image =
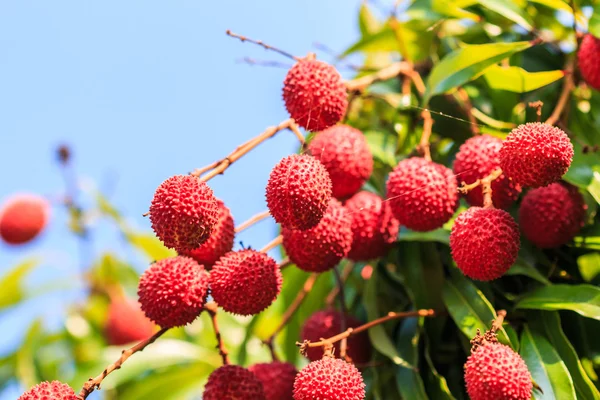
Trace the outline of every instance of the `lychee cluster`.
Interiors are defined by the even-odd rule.
[[[264,389],[266,400],[293,400],[293,390],[295,377],[298,372],[295,366],[289,363],[276,361],[269,363],[262,363],[256,364],[248,368],[258,379],[262,384]]]
[[[600,90],[600,39],[599,39],[591,34],[586,34],[580,44],[578,54],[578,61],[579,69],[584,80],[592,87],[597,90]]]
[[[104,335],[108,344],[113,345],[122,345],[143,340],[151,336],[157,327],[144,315],[139,304],[128,299],[113,300],[109,306],[107,319],[104,328]]]
[[[363,400],[365,397],[365,385],[361,374],[355,366],[341,359],[337,359],[329,357],[325,357],[321,359],[312,362],[302,369],[297,375],[294,384],[294,400]]]
[[[47,200],[39,196],[31,194],[16,194],[5,201],[0,212],[0,238],[7,243],[11,245],[19,245],[27,243],[33,240],[43,231],[47,224],[49,219],[50,207]]]
[[[21,395],[17,400],[78,400],[72,388],[67,384],[57,381],[53,381],[51,382],[43,382],[36,385]]]
[[[265,394],[262,383],[252,372],[245,368],[234,365],[224,365],[211,373],[206,384],[203,396],[203,400],[267,400]]]

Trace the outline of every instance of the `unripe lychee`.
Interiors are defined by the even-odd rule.
[[[322,163],[312,156],[308,155],[298,155],[294,154],[284,158],[275,166],[271,173],[266,189],[266,199],[269,210],[274,219],[284,227],[291,229],[304,230],[310,229],[318,224],[328,206],[332,191],[330,176]]]
[[[309,143],[309,150],[311,154],[323,163],[329,173],[332,183],[332,195],[340,200],[355,194],[369,178],[373,169],[373,158],[365,138],[361,131],[347,125],[335,125],[317,134],[315,138]]]
[[[264,389],[262,384],[256,376],[247,369],[236,365],[224,365],[211,373],[205,386],[205,390],[202,399],[205,400],[266,400]]]
[[[488,400],[492,399],[505,400],[527,400],[531,398],[532,384],[531,376],[526,364],[520,356],[509,347],[496,342],[481,345],[468,357],[465,367],[465,380],[468,394],[472,400]]]
[[[156,326],[145,316],[140,307],[139,303],[126,299],[119,299],[111,302],[109,306],[107,319],[104,328],[104,335],[108,344],[113,345],[122,345],[143,340],[151,336],[155,331]]]
[[[39,235],[42,230],[46,227],[49,218],[50,208],[48,201],[42,197],[32,194],[16,194],[6,200],[0,211],[0,237],[7,243],[13,245],[23,244],[29,242]]]
[[[297,375],[294,384],[294,400],[363,400],[365,397],[365,385],[361,374],[355,366],[341,359],[337,359],[329,357],[324,357],[305,366]]]
[[[317,342],[322,338],[327,338],[332,337],[342,332],[342,313],[334,310],[322,310],[315,313],[308,318],[305,322],[301,332],[301,341],[308,340],[312,342]],[[367,332],[362,332],[347,339],[347,354],[352,360],[355,363],[361,364],[369,361],[371,356],[371,345]],[[321,359],[323,355],[323,348],[308,348],[306,353],[308,358],[312,361]],[[346,315],[346,329],[361,326],[361,322],[352,316]]]
[[[309,131],[319,131],[327,128],[339,122],[344,116],[348,106],[346,89],[338,72],[333,66],[322,61],[305,59],[297,62],[288,72],[284,81],[283,92],[283,97],[287,111],[297,124]]]
[[[487,281],[499,278],[508,270],[517,259],[520,243],[518,226],[512,217],[504,210],[493,208],[470,207],[456,218],[450,236],[450,245],[452,256],[458,267],[466,276],[476,280]]]
[[[469,139],[460,147],[455,159],[453,168],[457,181],[469,184],[473,183],[477,180],[485,177],[495,170],[500,167],[500,150],[502,146],[502,139],[488,135],[479,135]],[[516,184],[503,173],[491,183],[492,193],[492,200],[495,207],[505,209],[511,206],[517,199],[521,190],[520,186]],[[481,186],[478,186],[467,193],[465,197],[469,204],[473,206],[483,206],[483,196]]]
[[[524,187],[541,187],[557,181],[566,173],[573,159],[573,146],[568,136],[559,128],[543,123],[538,122],[523,124],[512,130],[506,138],[500,151],[500,165],[504,173],[516,183]]]
[[[210,275],[210,282],[211,294],[218,305],[230,313],[241,315],[251,315],[258,314],[272,304],[280,293],[282,285],[282,275],[279,267],[275,260],[264,253],[248,249],[228,253],[219,259],[214,265]]]
[[[565,182],[558,182],[545,187],[531,190],[524,197],[519,210],[519,222],[524,235],[527,239],[540,248],[551,248],[558,247],[571,241],[577,234],[584,224],[586,205],[582,196],[576,187]]]
[[[57,381],[53,381],[51,382],[42,382],[34,386],[20,396],[17,400],[78,400],[72,388],[67,384]]]
[[[142,309],[148,318],[163,328],[169,328],[186,325],[194,321],[201,312],[205,303],[208,292],[208,275],[204,268],[191,258],[183,256],[179,256],[161,260],[151,265],[140,278],[138,289],[139,300]]]
[[[157,189],[152,200],[149,214],[153,229],[158,237],[167,247],[172,248],[182,253],[193,250],[208,240],[218,220],[218,204],[213,192],[205,182],[201,182],[198,178],[190,175],[176,175],[165,180]]]
[[[282,228],[283,245],[289,258],[298,268],[310,272],[324,272],[336,266],[349,252],[352,242],[351,218],[338,200],[332,198],[328,208],[318,225],[310,229],[302,231]]]
[[[592,87],[600,91],[600,39],[599,39],[591,34],[586,34],[581,42],[578,53],[578,63],[581,74],[585,81]]]
[[[419,157],[413,157],[401,161],[390,174],[387,183],[387,198],[393,213],[401,224],[414,231],[429,231],[442,227],[453,215],[458,205],[457,182],[451,170],[443,165],[432,162]]]
[[[344,205],[350,216],[353,235],[353,239],[351,249],[348,254],[348,258],[356,261],[373,259],[383,256],[395,241],[399,230],[399,222],[393,215],[389,203],[384,201],[377,195],[373,193],[365,191],[361,191],[356,194],[347,201]]]
[[[264,389],[266,400],[293,400],[293,389],[295,377],[298,372],[294,365],[286,362],[279,362],[275,361],[270,363],[262,363],[256,364],[248,368],[261,382]]]

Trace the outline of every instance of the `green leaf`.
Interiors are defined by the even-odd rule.
[[[593,172],[593,177],[590,183],[587,188],[588,191],[592,196],[596,202],[600,204],[600,172],[596,171]]]
[[[0,300],[0,310],[7,307],[17,304],[25,298],[26,294],[24,281],[31,270],[38,265],[39,261],[35,260],[27,260],[16,266],[2,277],[0,280]]]
[[[540,88],[556,81],[564,77],[564,71],[560,70],[537,72],[529,72],[520,67],[512,66],[507,68],[495,65],[486,70],[484,77],[491,88],[498,90],[505,90],[518,93],[525,93]]]
[[[588,29],[590,33],[596,37],[600,37],[600,4],[598,4],[594,6],[594,11],[589,21],[589,25]]]
[[[370,8],[366,2],[362,2],[360,7],[359,14],[359,27],[360,31],[363,36],[375,33],[381,29],[383,25],[372,12]]]
[[[369,148],[375,160],[391,167],[396,165],[395,151],[398,144],[398,139],[396,135],[388,132],[369,130],[364,133]]]
[[[342,53],[341,58],[356,52],[385,52],[398,51],[398,44],[395,32],[389,25],[387,25],[377,32],[363,37],[357,42],[352,45]]]
[[[410,242],[414,241],[423,242],[437,242],[445,244],[449,244],[449,238],[450,232],[447,230],[442,228],[427,232],[418,232],[409,230],[405,227],[401,227],[398,236],[398,241],[405,241]]]
[[[428,367],[426,377],[426,389],[429,396],[433,400],[453,400],[456,398],[452,395],[445,377],[438,373],[436,369],[430,354],[431,350],[429,343],[431,341],[427,340],[427,342],[424,356]]]
[[[419,324],[420,318],[409,318],[403,322],[396,341],[398,344],[398,351],[403,358],[416,367],[418,364],[418,348],[420,332]],[[396,381],[398,390],[404,399],[424,400],[428,399],[422,379],[417,369],[410,367],[400,366],[396,368]]]
[[[506,275],[520,275],[527,276],[545,285],[549,285],[552,283],[533,266],[529,265],[524,261],[519,259],[507,272]]]
[[[587,282],[591,282],[600,275],[600,254],[596,252],[590,253],[578,257],[577,262],[580,272],[583,278]]]
[[[22,343],[16,353],[16,360],[15,375],[25,387],[30,387],[40,382],[40,378],[35,363],[37,346],[42,335],[42,324],[40,320],[35,320],[30,326]]]
[[[517,308],[548,310],[569,310],[574,311],[586,317],[600,320],[600,288],[588,284],[573,285],[560,284],[540,288],[524,296],[516,305]]]
[[[126,236],[128,240],[132,245],[140,250],[152,261],[156,261],[175,256],[177,255],[176,250],[168,249],[155,235],[147,233],[133,233],[129,232]]]
[[[572,14],[573,11],[569,4],[562,0],[529,0],[530,2],[540,4],[556,10],[559,10],[564,11],[570,14]]]
[[[530,18],[523,9],[519,7],[516,3],[511,0],[478,0],[478,3],[484,7],[501,15],[514,22],[529,31],[533,30],[530,20]]]

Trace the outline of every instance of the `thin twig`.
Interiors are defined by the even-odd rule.
[[[429,110],[426,109],[422,111],[421,115],[424,121],[423,126],[423,132],[419,143],[417,149],[423,156],[426,160],[431,161],[430,143],[430,139],[432,132],[433,119]]]
[[[279,263],[279,267],[281,271],[282,270],[294,264],[288,259],[290,258],[285,258]]]
[[[289,129],[293,132],[299,141],[301,145],[301,149],[303,153],[306,149],[306,144],[304,136],[302,134],[299,129],[298,125],[297,125],[294,120],[290,125]]]
[[[575,86],[573,77],[574,65],[574,58],[569,60],[565,69],[565,75],[562,90],[558,101],[551,115],[545,122],[547,124],[552,125],[556,124],[559,120],[564,109],[567,104],[570,97],[571,91]]]
[[[482,186],[483,202],[483,207],[488,208],[493,207],[491,183],[496,179],[501,176],[503,172],[501,168],[498,168],[493,171],[487,176],[483,178],[477,180],[471,184],[467,184],[463,181],[458,189],[459,193],[465,194],[477,187],[481,185]]]
[[[259,251],[265,253],[266,253],[276,247],[282,243],[282,239],[283,239],[282,235],[280,235],[278,236],[266,245]]]
[[[539,101],[529,102],[528,105],[529,107],[534,108],[536,109],[537,121],[538,122],[542,121],[541,120],[543,104],[544,104],[542,101],[538,100]]]
[[[239,233],[253,225],[269,217],[270,215],[269,209],[259,213],[251,217],[247,220],[235,227],[235,233]]]
[[[331,307],[337,297],[339,290],[339,286],[337,285],[333,287],[333,288],[327,296],[325,302],[326,307]],[[341,276],[342,282],[346,282],[353,269],[355,264],[349,260],[342,271]]]
[[[350,92],[357,91],[361,91],[372,84],[378,81],[388,80],[397,76],[400,74],[404,74],[408,75],[412,73],[412,68],[410,64],[406,62],[396,62],[372,74],[366,75],[346,82],[346,87]]]
[[[291,65],[285,63],[277,62],[279,61],[259,60],[248,57],[245,57],[237,61],[239,62],[247,64],[253,66],[272,67],[288,69],[292,67]]]
[[[232,37],[237,38],[243,42],[249,42],[261,46],[267,50],[271,50],[276,52],[288,58],[298,61],[302,59],[287,52],[274,47],[267,44],[260,40],[256,40],[248,38],[244,36],[234,33],[227,29],[226,34]]]
[[[341,317],[341,323],[340,330],[345,331],[347,327],[347,309],[345,295],[344,282],[336,265],[333,270],[339,294],[338,297],[340,305]],[[340,357],[345,359],[347,354],[347,338],[343,338],[341,342],[340,349]]]
[[[208,302],[203,308],[209,313],[217,342],[217,347],[221,356],[224,365],[229,365],[230,363],[229,357],[228,355],[229,353],[225,345],[220,332],[217,319],[217,315],[218,309],[217,304],[213,302]]]
[[[495,333],[496,332],[502,328],[503,321],[507,314],[506,310],[498,310],[496,319],[494,320],[492,324],[491,331]]]
[[[481,133],[479,126],[475,117],[473,114],[473,106],[471,102],[470,98],[468,94],[464,88],[458,88],[456,92],[457,95],[462,102],[464,106],[465,112],[470,123],[470,128],[473,135],[480,135]]]

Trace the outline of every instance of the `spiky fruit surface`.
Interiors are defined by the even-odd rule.
[[[219,210],[216,198],[207,184],[190,175],[177,175],[167,179],[157,188],[150,206],[150,220],[154,231],[161,241],[168,247],[183,253],[193,250],[209,239],[218,220],[218,214]]]
[[[283,97],[287,111],[297,124],[309,131],[319,131],[327,128],[339,122],[345,114],[348,106],[346,89],[338,72],[334,67],[324,62],[316,60],[300,60],[288,72],[284,81],[283,92]]]
[[[273,362],[269,363],[258,363],[248,368],[261,382],[265,392],[266,400],[293,400],[293,389],[295,377],[298,371],[296,369],[294,365],[286,362]]]
[[[217,199],[218,210],[217,222],[209,239],[197,248],[184,254],[195,259],[200,264],[209,270],[220,257],[232,250],[234,242],[235,232],[234,222],[230,210],[221,200]]]
[[[465,367],[465,380],[468,394],[472,400],[487,400],[491,399],[504,400],[527,400],[531,398],[532,384],[531,376],[525,363],[521,357],[508,346],[498,343],[489,343],[478,347],[468,358]]]
[[[282,228],[283,245],[290,260],[303,270],[311,272],[323,272],[332,268],[340,262],[350,251],[352,241],[351,218],[338,200],[332,198],[325,214],[317,226],[308,230],[302,231]]]
[[[138,289],[139,300],[142,309],[148,318],[163,328],[168,328],[187,325],[195,320],[202,310],[208,293],[208,275],[204,268],[191,258],[183,256],[178,256],[161,260],[151,265],[140,278]]]
[[[458,205],[457,182],[451,170],[443,165],[432,162],[419,157],[413,157],[401,161],[390,174],[387,183],[387,198],[393,213],[401,224],[414,231],[428,231],[442,227],[453,215]]]
[[[7,243],[13,245],[25,244],[38,236],[48,223],[50,206],[47,200],[39,196],[31,194],[16,194],[6,200],[0,211],[0,237]]]
[[[241,315],[251,315],[258,314],[272,304],[280,293],[282,285],[282,275],[278,265],[274,259],[263,253],[248,249],[228,253],[219,259],[211,271],[210,280],[211,294],[218,305],[228,312]]]
[[[272,170],[266,189],[266,199],[269,210],[274,219],[284,227],[291,229],[304,230],[310,229],[318,224],[328,206],[332,193],[330,176],[322,163],[312,156],[308,155],[291,155],[282,159]]]
[[[329,310],[323,310],[315,313],[306,320],[302,329],[301,335],[302,341],[307,340],[312,342],[316,342],[323,338],[329,338],[342,332],[342,313],[337,311]],[[365,363],[369,361],[371,356],[371,345],[367,333],[364,332],[359,334],[354,335],[347,340],[347,355],[351,358],[354,363]],[[308,348],[307,352],[307,356],[312,362],[321,359],[323,355],[323,348]],[[352,316],[346,315],[346,328],[354,328],[363,324]]]
[[[347,125],[335,125],[317,134],[315,138],[309,143],[309,150],[312,155],[321,161],[329,173],[332,183],[332,195],[339,199],[347,198],[358,191],[371,175],[373,168],[373,158],[364,136],[359,130]]]
[[[584,37],[579,48],[578,55],[578,63],[581,74],[585,81],[592,87],[600,91],[600,39],[597,38],[590,34],[584,35]]]
[[[480,135],[468,139],[460,148],[456,156],[453,168],[457,181],[469,184],[473,183],[477,180],[485,177],[495,170],[500,167],[500,150],[502,147],[502,140],[498,138],[488,135]],[[496,208],[506,209],[512,205],[517,199],[521,190],[520,186],[516,184],[504,174],[503,174],[492,182],[492,199],[493,203]],[[483,206],[483,197],[481,185],[469,191],[466,195],[466,199],[471,206]]]
[[[294,384],[294,400],[363,400],[365,397],[365,387],[362,376],[355,366],[341,359],[337,359],[327,357],[312,362],[302,369],[297,375]]]
[[[540,248],[555,248],[567,243],[575,237],[584,224],[586,205],[582,196],[576,187],[565,182],[558,182],[545,187],[531,190],[524,197],[519,210],[519,220],[522,231],[526,238]]]
[[[452,256],[458,267],[466,276],[476,280],[487,281],[496,279],[503,275],[512,265],[516,260],[520,245],[519,231],[518,226],[510,214],[503,210],[492,208],[471,207],[456,218],[450,236],[450,245]]]
[[[573,159],[573,146],[565,132],[558,128],[544,123],[536,122],[521,125],[511,131],[503,143],[500,153],[500,165],[504,173],[516,183],[524,187],[541,187],[557,181],[566,173]]]
[[[53,381],[51,382],[43,382],[34,386],[19,397],[18,400],[78,400],[72,388],[68,385],[58,381]]]
[[[246,368],[234,365],[226,365],[217,369],[211,373],[208,379],[203,396],[203,400],[266,400],[264,389],[262,384],[256,376]]]
[[[396,239],[399,229],[399,222],[393,215],[388,202],[384,202],[379,196],[373,193],[365,191],[361,191],[356,194],[347,201],[344,205],[351,219],[351,226],[353,234],[353,238],[350,252],[348,254],[348,258],[356,261],[367,260],[380,257],[386,254],[391,245]]]
[[[149,337],[154,333],[156,326],[145,316],[140,307],[139,303],[126,299],[112,301],[109,306],[108,315],[104,329],[104,335],[108,344],[113,345],[122,345],[143,340]]]

